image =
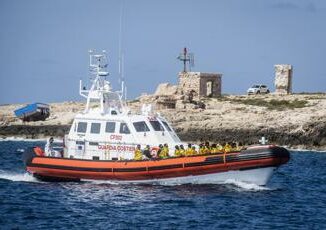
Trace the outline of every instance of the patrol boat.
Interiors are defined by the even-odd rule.
[[[175,146],[183,144],[167,120],[159,114],[152,111],[150,106],[143,106],[140,114],[132,114],[123,98],[123,90],[113,91],[107,78],[109,74],[107,70],[107,57],[105,52],[100,54],[90,53],[90,73],[92,85],[88,90],[80,84],[79,94],[87,99],[84,111],[76,115],[71,127],[69,134],[65,136],[63,154],[62,158],[45,156],[43,149],[36,147],[24,152],[23,159],[26,170],[41,180],[54,181],[105,180],[133,183],[153,183],[157,182],[182,184],[183,183],[222,183],[229,179],[262,185],[266,184],[272,175],[273,171],[289,160],[289,152],[284,148],[272,145],[250,146],[240,151],[230,152],[211,153],[182,157],[174,156]],[[169,153],[170,157],[163,159],[158,158],[133,161],[136,146],[140,145],[143,150],[148,144],[153,155],[158,149],[158,145],[167,143],[170,148]]]

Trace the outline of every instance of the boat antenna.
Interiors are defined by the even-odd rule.
[[[125,97],[126,100],[125,88],[126,88],[125,84],[124,73],[124,55],[122,49],[122,35],[123,19],[124,7],[124,3],[122,0],[120,11],[120,15],[119,32],[119,84],[121,84],[121,98]]]

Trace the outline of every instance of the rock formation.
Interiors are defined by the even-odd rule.
[[[274,80],[275,88],[275,93],[280,94],[288,94],[292,93],[292,77],[293,69],[291,65],[285,64],[278,64],[280,65],[275,65],[275,82]]]

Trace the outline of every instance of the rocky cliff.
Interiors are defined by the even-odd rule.
[[[157,110],[170,121],[182,140],[190,142],[197,142],[203,140],[214,142],[239,141],[246,144],[256,143],[264,135],[271,143],[293,147],[315,149],[326,149],[326,94],[301,94],[299,95],[282,95],[236,96],[225,96],[215,99],[206,99],[202,101],[206,106],[206,109],[188,109],[163,109]],[[68,132],[75,113],[83,110],[83,103],[77,102],[51,103],[52,115],[46,121],[38,122],[30,122],[25,124],[13,116],[13,110],[22,105],[6,105],[0,106],[0,137],[4,138],[14,136],[28,138],[43,138],[49,136],[61,137],[63,134]],[[141,105],[144,101],[135,100],[128,103],[133,112],[139,111]]]

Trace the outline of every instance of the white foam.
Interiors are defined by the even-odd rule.
[[[296,148],[298,149],[293,148],[289,148],[287,149],[291,152],[298,152],[296,153],[305,152],[311,152],[322,153],[326,153],[326,149],[322,150],[318,149],[310,149]]]
[[[45,142],[49,139],[48,138],[34,139],[30,139],[19,137],[13,137],[15,136],[12,137],[0,138],[0,141],[9,141],[26,142]],[[63,139],[58,138],[54,138],[54,143],[62,143],[63,141]]]
[[[0,179],[11,180],[9,181],[20,182],[41,182],[34,177],[31,174],[27,173],[10,173],[1,171],[0,174]]]
[[[231,184],[244,190],[253,191],[268,191],[273,190],[265,186],[261,186],[253,183],[249,183],[241,181],[233,180],[235,179],[229,179],[222,183],[220,184]]]
[[[108,180],[96,180],[82,179],[82,181],[98,185],[102,184],[117,185],[127,185],[125,184],[133,185],[137,185],[148,184],[152,185],[173,186],[177,186],[185,184],[192,184],[194,185],[199,184],[203,184],[196,181],[195,181],[188,183],[181,183],[177,181],[152,180],[150,181],[128,181]],[[255,191],[268,191],[272,190],[272,189],[265,186],[260,186],[256,184],[239,181],[233,179],[229,179],[223,182],[215,183],[213,184],[217,184],[224,185],[229,184],[233,185],[242,190]],[[210,184],[212,183],[208,183],[206,184]]]
[[[44,141],[48,140],[44,138],[42,139],[28,139],[20,137],[16,137],[12,136],[13,137],[0,138],[0,141],[16,141],[23,142],[21,141],[30,142],[36,142]]]
[[[99,185],[102,184],[106,184],[115,185],[124,184],[124,183],[119,181],[105,180],[96,180],[86,179],[82,179],[81,181],[90,183]]]

